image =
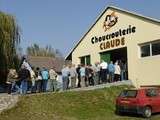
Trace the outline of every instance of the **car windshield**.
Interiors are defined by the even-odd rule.
[[[121,97],[128,98],[135,98],[137,95],[137,90],[125,90],[121,92],[119,96]]]

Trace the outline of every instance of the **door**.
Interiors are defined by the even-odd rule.
[[[152,112],[160,112],[160,94],[158,93],[160,93],[158,89],[148,89],[146,92],[147,98],[148,96],[148,101],[152,108]]]
[[[108,63],[110,63],[110,61],[111,55],[108,53],[101,53],[100,56],[101,62],[103,60]]]

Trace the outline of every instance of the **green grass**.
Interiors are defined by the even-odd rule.
[[[116,97],[123,88],[124,90],[124,86],[120,86],[118,87],[113,87],[90,91],[69,92],[59,93],[51,93],[45,94],[29,95],[20,97],[20,100],[17,105],[13,108],[5,111],[0,114],[0,120],[144,120],[143,118],[136,116],[138,117],[132,116],[121,116],[115,115],[115,99]],[[154,115],[151,120],[160,120],[160,116],[158,115]]]

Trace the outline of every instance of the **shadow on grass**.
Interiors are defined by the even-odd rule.
[[[146,120],[152,120],[152,118],[158,118],[156,117],[160,118],[160,113],[153,113],[151,117],[149,118],[144,118],[142,115],[134,113],[129,113],[125,112],[121,113],[117,113],[115,110],[115,115],[123,117],[123,116],[126,117],[136,118],[140,118]]]

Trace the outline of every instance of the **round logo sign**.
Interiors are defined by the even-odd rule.
[[[104,31],[107,31],[108,30],[117,23],[118,19],[118,18],[115,14],[115,12],[112,12],[112,13],[106,16],[105,19],[104,23],[103,24]]]

